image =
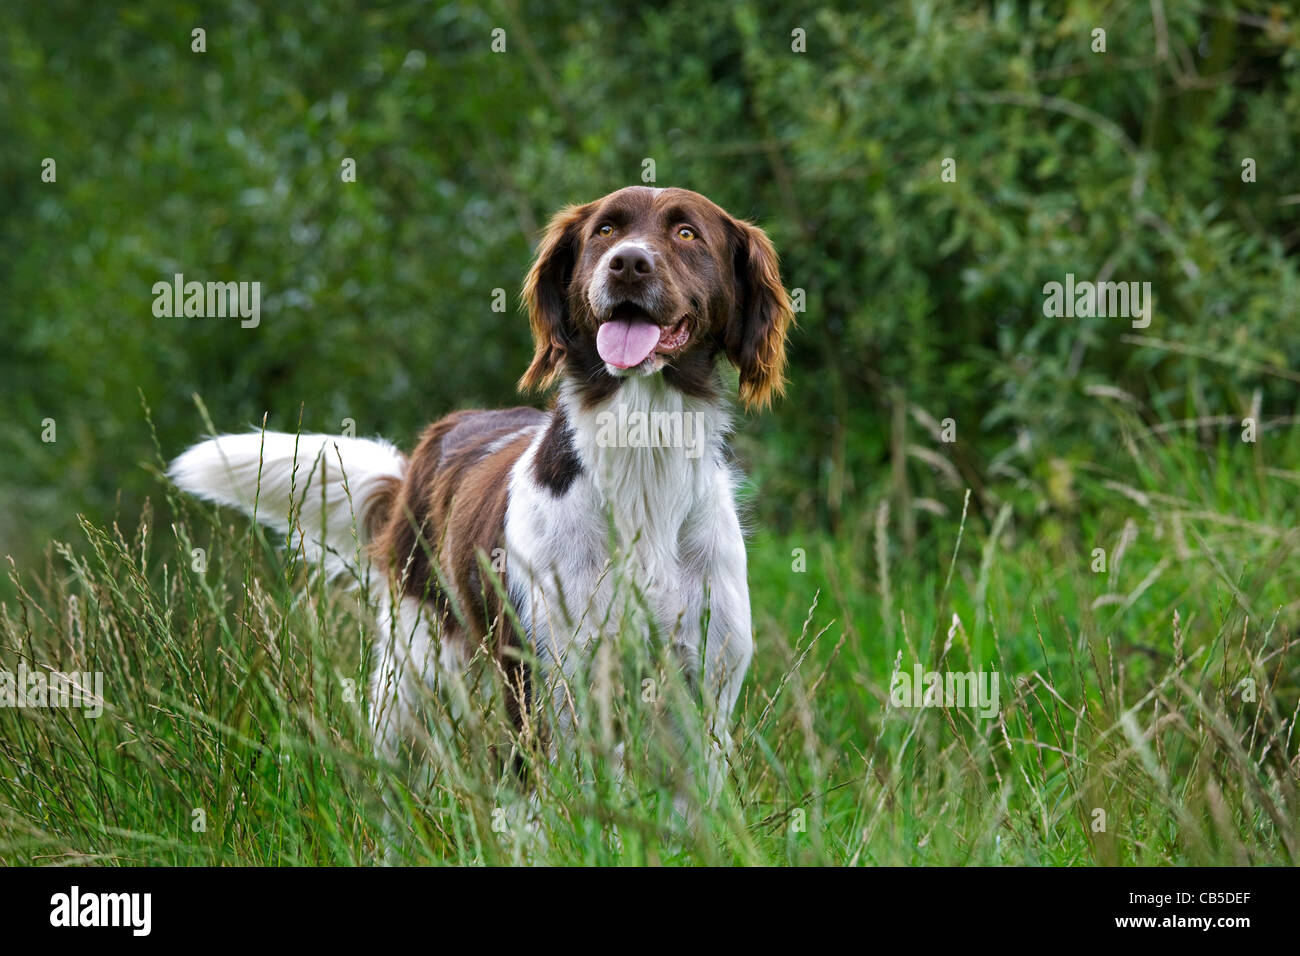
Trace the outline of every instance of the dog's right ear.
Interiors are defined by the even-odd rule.
[[[774,396],[784,393],[785,339],[794,318],[792,304],[780,278],[777,256],[771,242],[762,229],[741,220],[732,219],[733,246],[739,299],[735,312],[725,329],[724,338],[726,354],[739,371],[739,392],[747,408],[760,408],[768,404]]]
[[[552,383],[556,377],[569,340],[569,288],[581,244],[582,231],[595,203],[563,207],[552,219],[538,247],[537,255],[524,284],[523,297],[528,310],[535,347],[535,352],[532,362],[518,383],[520,390],[544,388]]]

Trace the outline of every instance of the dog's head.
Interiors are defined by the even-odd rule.
[[[574,380],[589,401],[612,395],[625,377],[662,374],[669,384],[695,396],[712,394],[716,356],[722,353],[738,368],[741,398],[750,406],[762,406],[782,390],[786,332],[794,314],[781,282],[774,250],[763,230],[733,217],[699,193],[674,188],[627,187],[592,203],[562,209],[550,223],[523,288],[537,351],[520,382],[521,388],[545,387],[562,373]]]

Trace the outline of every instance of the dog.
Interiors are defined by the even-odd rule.
[[[370,561],[377,568],[378,650],[368,701],[377,752],[390,758],[420,735],[422,695],[464,675],[472,661],[486,656],[505,674],[506,711],[518,726],[526,722],[539,694],[550,693],[556,732],[572,729],[563,697],[568,679],[577,679],[603,629],[629,620],[668,643],[688,687],[697,692],[715,749],[727,750],[729,721],[754,650],[743,535],[735,500],[738,477],[725,448],[731,420],[719,365],[724,358],[738,370],[739,397],[747,408],[760,409],[784,391],[786,337],[794,316],[767,234],[691,190],[634,186],[558,212],[545,231],[522,291],[536,350],[518,385],[522,391],[559,387],[550,409],[459,410],[430,425],[409,457],[387,442],[339,436],[253,432],[215,437],[187,450],[170,465],[169,476],[184,492],[240,509],[289,536],[334,574]]]

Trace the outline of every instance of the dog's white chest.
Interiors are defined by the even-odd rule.
[[[654,410],[665,414],[654,420],[636,414],[664,396],[630,383],[609,407],[590,411],[565,410],[573,425],[575,451],[583,470],[565,494],[556,495],[530,478],[537,444],[518,461],[512,476],[506,523],[507,573],[514,600],[542,663],[548,666],[584,648],[597,636],[630,627],[691,652],[698,646],[707,575],[716,569],[712,559],[722,534],[728,549],[743,551],[731,501],[731,485],[716,452],[727,420],[715,412],[707,422],[685,403]]]

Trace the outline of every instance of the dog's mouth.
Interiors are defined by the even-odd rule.
[[[690,335],[685,316],[672,326],[665,326],[656,321],[643,307],[631,302],[624,302],[614,307],[598,329],[596,339],[597,351],[604,361],[618,369],[628,369],[639,365],[655,353],[668,353],[683,347]]]

